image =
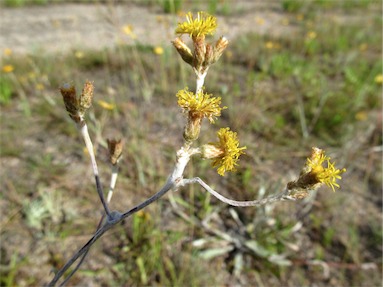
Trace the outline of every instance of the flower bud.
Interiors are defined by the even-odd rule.
[[[194,49],[194,57],[193,66],[196,71],[200,73],[202,72],[203,66],[205,59],[206,49],[205,40],[205,36],[200,36],[198,37],[193,37]]]
[[[176,38],[172,43],[177,50],[183,60],[187,63],[191,65],[192,65],[193,61],[193,55],[191,51],[187,45],[179,38]]]
[[[187,142],[191,142],[197,140],[199,136],[201,127],[202,119],[202,117],[193,117],[189,112],[188,121],[185,127],[183,136],[184,138]]]
[[[87,80],[82,91],[82,93],[80,97],[80,104],[79,102],[80,111],[83,113],[90,108],[90,107],[92,103],[94,87],[92,82],[88,81]]]
[[[107,139],[108,149],[109,151],[110,161],[113,165],[117,164],[122,154],[123,147],[123,143],[121,139],[117,140],[113,140]]]
[[[70,117],[77,123],[81,121],[81,117],[79,113],[79,102],[76,94],[76,90],[74,86],[68,83],[64,83],[60,88],[60,91],[62,95],[64,101],[65,107]]]
[[[221,56],[223,52],[226,48],[229,42],[228,41],[225,37],[221,37],[216,43],[214,49],[214,53],[212,59],[212,63],[215,63]]]

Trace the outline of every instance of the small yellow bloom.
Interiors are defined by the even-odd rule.
[[[368,44],[364,43],[363,43],[359,46],[359,50],[362,52],[366,51],[368,48]]]
[[[316,38],[317,37],[317,33],[313,31],[309,31],[311,32],[307,33],[307,38],[311,40]]]
[[[296,18],[298,21],[302,21],[304,19],[304,15],[302,14],[298,14],[296,17]]]
[[[44,90],[45,87],[44,86],[42,83],[37,83],[35,86],[36,90],[40,90],[40,91]]]
[[[247,147],[239,147],[239,142],[237,138],[237,133],[232,131],[228,128],[221,128],[217,133],[218,138],[219,142],[211,144],[204,145],[202,148],[202,157],[212,159],[212,165],[215,169],[217,166],[217,171],[219,175],[224,176],[226,171],[235,171],[235,168],[238,164],[239,156],[245,153],[244,151]]]
[[[355,119],[359,121],[363,121],[367,120],[368,116],[367,112],[365,111],[359,111],[357,114],[356,112]]]
[[[332,188],[333,191],[335,191],[334,186],[338,188],[341,187],[336,182],[337,179],[341,179],[340,173],[341,174],[347,170],[344,168],[340,170],[335,168],[335,163],[330,162],[330,157],[325,156],[324,152],[319,149],[313,149],[313,152],[311,158],[307,159],[306,168],[310,169],[309,173],[313,175],[320,183],[324,183],[328,186]]]
[[[256,17],[255,20],[256,24],[261,25],[263,25],[265,22],[266,21],[262,18]]]
[[[75,57],[79,59],[80,59],[84,58],[84,52],[80,51],[76,51],[75,53]]]
[[[269,41],[265,43],[265,47],[268,49],[273,49],[274,47],[274,43],[271,41]]]
[[[12,54],[12,50],[9,48],[5,48],[3,52],[5,56],[10,56]]]
[[[175,29],[176,34],[188,34],[192,37],[198,37],[208,35],[212,35],[217,27],[216,17],[212,16],[205,12],[198,12],[197,16],[194,20],[192,13],[190,12],[186,14],[187,21],[182,23],[178,23],[178,27]]]
[[[34,79],[36,78],[36,74],[33,72],[29,72],[28,75],[29,78],[33,80]]]
[[[11,65],[5,65],[4,67],[3,65],[2,71],[5,73],[12,73],[10,72],[14,71],[14,67]]]
[[[99,100],[97,101],[98,105],[107,110],[114,110],[116,106],[115,105],[102,100]]]
[[[137,37],[137,35],[133,32],[133,28],[132,25],[124,25],[122,28],[122,30],[125,34],[129,36],[133,39],[136,39]]]
[[[376,82],[374,83],[381,84],[383,83],[383,74],[380,74],[376,76],[374,80]]]
[[[153,50],[153,52],[157,55],[162,55],[164,53],[164,49],[160,46],[156,46]]]
[[[221,110],[227,107],[220,108],[221,101],[221,97],[212,97],[212,95],[206,94],[201,91],[196,94],[188,90],[188,88],[179,91],[176,95],[178,99],[178,105],[186,112],[188,112],[190,117],[195,118],[207,118],[212,123],[214,122],[214,118],[221,116]]]

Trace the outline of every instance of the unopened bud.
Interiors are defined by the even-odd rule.
[[[226,48],[229,42],[228,41],[225,37],[221,37],[216,43],[214,48],[214,52],[213,56],[212,63],[214,63],[220,58],[223,53],[223,52]]]
[[[80,114],[79,113],[79,102],[76,94],[76,90],[74,86],[68,83],[65,83],[60,87],[60,91],[62,95],[65,106],[66,109],[69,114],[69,115],[76,123],[80,122],[81,118]]]
[[[183,60],[187,63],[191,65],[192,65],[193,61],[193,55],[191,51],[187,45],[179,38],[176,38],[172,43],[177,50]]]
[[[207,66],[211,65],[213,62],[214,51],[213,47],[209,44],[206,44],[206,46],[205,61],[204,65]]]
[[[189,113],[188,121],[185,127],[183,137],[184,135],[184,139],[188,142],[191,142],[197,140],[199,136],[201,127],[202,117],[194,117]]]
[[[90,107],[92,103],[94,87],[92,82],[88,81],[87,80],[82,91],[82,93],[80,97],[80,101],[79,105],[80,107],[80,111],[83,113],[90,108]]]
[[[123,147],[123,143],[121,139],[117,140],[112,140],[108,139],[107,141],[110,159],[110,161],[113,165],[117,164],[122,154]]]
[[[193,37],[194,49],[194,58],[193,65],[194,69],[200,72],[201,72],[205,60],[206,48],[205,41],[205,37],[203,36],[199,36],[201,37]]]

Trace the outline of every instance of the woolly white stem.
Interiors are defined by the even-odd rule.
[[[278,201],[290,200],[294,201],[295,199],[294,198],[287,195],[288,191],[286,188],[282,193],[281,193],[275,196],[259,200],[247,201],[238,201],[230,199],[227,198],[220,194],[214,190],[207,184],[199,178],[197,176],[196,178],[188,179],[183,179],[180,185],[184,185],[189,184],[196,183],[200,184],[203,188],[214,196],[221,201],[230,205],[235,206],[244,207],[253,206],[257,206],[266,204]]]
[[[100,180],[99,175],[97,164],[94,152],[94,148],[91,140],[89,134],[87,126],[85,121],[81,121],[77,126],[80,131],[85,143],[87,149],[91,159],[92,167],[96,183],[97,192],[98,192],[101,202],[108,217],[110,217],[110,211],[104,197],[102,187]]]
[[[112,172],[111,176],[110,185],[107,197],[107,203],[109,204],[112,198],[116,183],[118,176],[118,165],[116,164],[117,165],[112,165]]]
[[[200,92],[201,91],[204,84],[204,81],[207,74],[207,70],[202,74],[197,73],[196,86],[196,94]]]

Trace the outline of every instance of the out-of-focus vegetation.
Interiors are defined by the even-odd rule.
[[[238,200],[258,198],[280,190],[286,182],[297,174],[312,146],[328,148],[339,165],[348,167],[339,191],[323,190],[303,202],[287,203],[257,208],[235,209],[219,203],[196,186],[172,194],[127,221],[95,246],[83,267],[73,279],[72,285],[94,282],[110,285],[148,285],[203,286],[228,284],[290,286],[310,285],[313,281],[320,286],[377,286],[381,283],[382,253],[381,202],[381,152],[382,32],[381,5],[375,1],[299,1],[283,0],[279,10],[285,17],[283,25],[294,27],[295,32],[276,37],[247,34],[232,40],[222,60],[211,68],[206,80],[206,91],[222,97],[223,104],[229,107],[214,127],[202,131],[201,142],[214,141],[214,128],[228,125],[237,131],[242,143],[247,146],[247,155],[241,161],[237,173],[224,178],[217,175],[207,162],[195,159],[186,174],[202,177],[229,196]],[[5,216],[1,222],[1,286],[38,285],[46,282],[52,267],[60,267],[87,239],[96,227],[100,214],[95,208],[99,203],[94,189],[87,155],[74,127],[67,116],[58,92],[60,83],[71,80],[79,88],[87,78],[95,82],[95,103],[89,120],[104,184],[108,182],[109,168],[106,162],[105,137],[123,136],[126,142],[123,162],[112,209],[124,210],[153,194],[164,181],[182,139],[183,118],[176,104],[175,92],[186,86],[194,87],[192,71],[181,62],[175,50],[169,47],[133,46],[120,45],[113,49],[101,51],[77,50],[67,55],[13,55],[11,50],[4,51],[0,81],[2,182],[4,191],[0,196]],[[226,15],[229,1],[209,1],[208,8]],[[160,3],[166,9],[182,9],[184,2],[168,0]],[[5,5],[23,6],[29,1],[7,0]],[[35,4],[49,4],[48,0],[35,0]],[[38,270],[31,268],[31,262],[39,266]]]

